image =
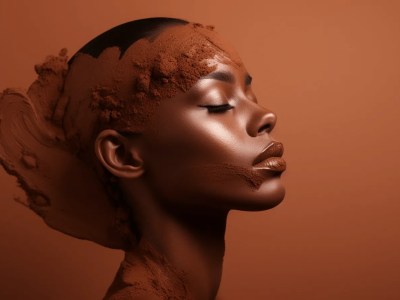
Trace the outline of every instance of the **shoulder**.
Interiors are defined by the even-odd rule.
[[[165,298],[159,297],[161,296],[155,294],[150,291],[142,289],[139,287],[130,286],[125,288],[124,288],[110,295],[108,295],[102,300],[162,300]]]
[[[125,259],[121,263],[120,267],[116,275],[103,300],[163,300],[167,299],[174,300],[187,300],[192,299],[187,290],[184,278],[177,272],[173,270],[167,265],[165,261],[155,259],[146,252],[137,256],[130,260]]]
[[[161,293],[157,293],[157,289],[154,289],[151,283],[151,277],[148,273],[145,267],[141,264],[132,264],[125,260],[122,261],[119,269],[115,277],[113,282],[109,288],[106,295],[102,300],[161,300],[166,299],[159,294]]]

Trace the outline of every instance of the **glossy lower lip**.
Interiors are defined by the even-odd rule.
[[[286,169],[286,162],[282,157],[284,150],[282,143],[276,141],[272,141],[256,158],[253,163],[253,168],[258,171],[264,171],[278,173],[283,173]]]
[[[254,166],[264,161],[269,158],[276,157],[282,157],[284,151],[283,144],[279,142],[273,141],[257,156],[253,163],[253,167]]]
[[[270,157],[252,166],[256,170],[264,170],[268,171],[279,172],[280,173],[285,171],[286,169],[286,164],[285,160],[280,157]]]

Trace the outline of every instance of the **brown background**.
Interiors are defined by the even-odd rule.
[[[278,114],[278,125],[274,137],[285,143],[288,169],[283,178],[287,187],[287,196],[284,203],[272,211],[255,213],[233,212],[230,216],[227,233],[227,249],[220,295],[226,300],[255,299],[291,300],[304,299],[400,299],[400,158],[400,117],[400,1],[303,1],[214,1],[98,1],[28,1],[0,0],[0,87],[28,87],[34,78],[33,65],[39,62],[48,54],[55,54],[64,46],[72,53],[96,35],[116,25],[133,19],[156,16],[172,16],[214,25],[237,48],[254,79],[254,88],[260,101]],[[15,186],[15,180],[0,170],[0,254],[0,299],[100,299],[111,281],[122,256],[121,252],[106,249],[89,242],[77,240],[47,228],[38,217],[11,198],[20,193]]]

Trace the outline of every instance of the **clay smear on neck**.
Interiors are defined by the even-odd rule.
[[[104,299],[134,299],[141,296],[151,297],[158,299],[191,300],[193,298],[187,288],[186,275],[182,272],[177,270],[169,263],[165,257],[156,252],[148,242],[141,240],[137,248],[133,251],[126,253],[124,261],[122,262],[114,280],[107,293]]]

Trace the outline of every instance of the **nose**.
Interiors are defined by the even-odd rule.
[[[270,133],[276,125],[277,117],[272,111],[268,110],[257,104],[255,105],[257,106],[254,110],[252,115],[247,127],[247,131],[250,136],[254,137],[268,133]]]

